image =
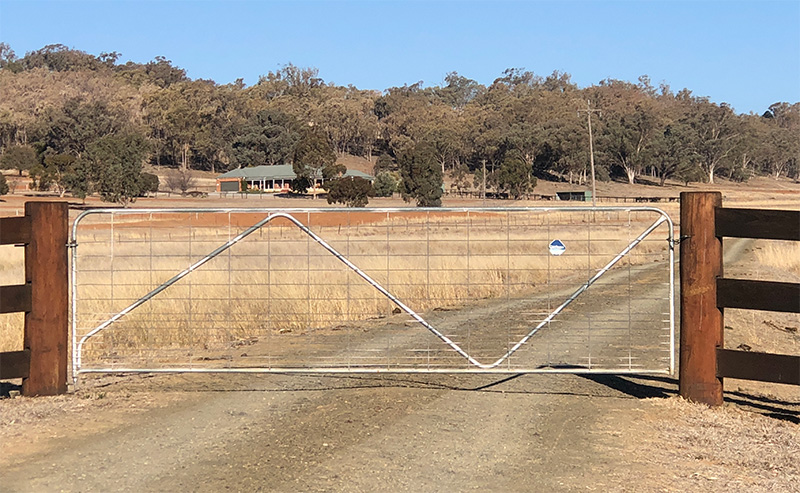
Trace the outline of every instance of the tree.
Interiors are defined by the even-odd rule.
[[[397,165],[393,158],[387,154],[384,153],[379,156],[373,168],[373,172],[378,175],[382,172],[397,171]]]
[[[694,111],[683,121],[693,130],[692,147],[699,159],[699,163],[706,175],[708,183],[713,183],[716,171],[722,166],[726,157],[732,152],[736,145],[736,137],[738,136],[737,121],[730,107],[725,104],[718,106],[707,101],[699,101],[695,106]]]
[[[17,169],[21,177],[23,172],[29,170],[33,167],[38,164],[38,160],[35,150],[29,146],[12,146],[7,148],[0,158],[0,169]]]
[[[83,200],[94,191],[95,181],[93,174],[92,163],[84,158],[75,160],[63,178],[64,187],[70,192],[72,196]]]
[[[301,194],[307,193],[308,189],[312,188],[313,184],[309,178],[304,176],[299,176],[291,181],[290,191],[294,193]]]
[[[335,149],[336,153],[341,157],[346,153],[363,156],[371,160],[371,156],[378,130],[378,119],[372,111],[374,104],[371,98],[360,94],[355,90],[348,90],[343,94],[328,98],[320,106],[312,115],[313,120],[325,133]],[[328,89],[330,93],[334,89]]]
[[[158,192],[160,183],[157,175],[150,173],[142,173],[142,193],[145,194],[150,193],[154,193]]]
[[[67,100],[60,108],[52,108],[44,113],[44,122],[45,130],[40,142],[45,153],[54,154],[67,154],[79,159],[90,143],[116,132],[124,125],[123,118],[105,103],[88,101],[82,97],[75,97]]]
[[[373,187],[369,180],[359,177],[342,177],[330,181],[326,186],[328,191],[327,200],[328,204],[340,203],[344,204],[348,207],[365,207],[368,203],[368,197],[373,194]]]
[[[503,161],[497,171],[495,179],[499,190],[508,192],[513,198],[518,200],[527,194],[535,187],[536,179],[532,177],[532,168],[520,157],[514,153],[510,153]]]
[[[317,179],[331,179],[344,172],[343,166],[336,164],[336,155],[332,147],[325,137],[313,129],[309,129],[304,134],[295,148],[293,159],[293,170],[296,176],[307,180],[314,191],[316,197],[316,188],[315,183]]]
[[[20,60],[20,63],[24,69],[29,70],[37,68],[44,68],[50,71],[73,71],[88,70],[95,71],[106,66],[97,58],[82,51],[71,49],[64,45],[60,44],[51,44],[32,52],[27,53],[25,57]]]
[[[441,207],[443,178],[441,167],[436,163],[435,152],[430,144],[424,143],[414,147],[412,151],[403,155],[400,160],[400,168],[402,179],[402,198],[407,202],[415,200],[418,207]]]
[[[294,118],[284,112],[269,109],[260,111],[243,126],[236,137],[231,147],[231,163],[238,167],[285,164],[290,161],[300,136],[298,124]]]
[[[221,162],[220,151],[225,149],[230,141],[226,133],[231,128],[230,121],[232,117],[226,104],[225,91],[211,81],[195,80],[174,83],[161,90],[150,93],[145,100],[145,120],[151,130],[151,137],[157,144],[156,164],[179,165],[183,168],[209,169],[213,172]]]
[[[463,162],[459,162],[450,172],[450,177],[452,181],[451,187],[454,186],[460,193],[466,189],[470,187],[469,178],[469,168],[467,164]]]
[[[126,206],[140,196],[145,188],[145,181],[142,176],[143,163],[148,151],[148,144],[140,134],[123,134],[104,137],[91,144],[87,150],[88,157],[94,168],[97,178],[97,187],[102,200],[121,204]]]
[[[73,156],[68,154],[56,154],[45,157],[42,175],[45,177],[45,181],[54,185],[59,196],[63,197],[66,191],[68,191],[71,184],[89,179],[86,177],[73,177],[80,172],[76,166],[77,159]]]
[[[172,65],[172,61],[162,56],[156,56],[154,60],[149,62],[144,66],[144,70],[150,80],[163,89],[170,86],[170,85],[188,80],[185,70]]]
[[[166,181],[167,187],[173,192],[179,189],[182,193],[186,192],[195,185],[195,179],[191,170],[185,169],[174,169],[167,174]]]
[[[0,69],[9,69],[12,71],[16,71],[15,68],[20,69],[22,68],[17,66],[19,64],[16,63],[17,59],[16,55],[14,51],[8,44],[4,42],[0,42]]]
[[[441,88],[436,88],[435,91],[438,97],[446,104],[455,110],[460,111],[470,102],[487,89],[474,80],[465,77],[460,75],[456,72],[449,72],[445,78],[446,86]]]
[[[644,167],[644,158],[647,148],[658,127],[656,116],[651,106],[638,104],[632,113],[613,116],[607,120],[603,136],[600,143],[609,159],[623,170],[629,184],[633,184],[636,178],[642,171]]]
[[[0,196],[8,194],[9,190],[9,187],[6,179],[4,175],[0,174]]]
[[[29,170],[29,176],[31,179],[30,188],[33,190],[45,191],[49,190],[51,183],[50,178],[46,172],[45,174],[44,167],[40,164],[38,164]]]
[[[685,172],[679,173],[686,168],[694,166],[688,139],[688,129],[679,123],[668,125],[665,130],[657,135],[654,139],[648,157],[659,178],[659,185],[664,186],[666,179],[679,175],[691,176]]]
[[[399,181],[393,173],[384,171],[377,175],[373,184],[374,195],[377,197],[391,197],[397,190]]]

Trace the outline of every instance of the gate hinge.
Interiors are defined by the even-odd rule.
[[[673,239],[672,241],[673,245],[678,245],[683,242],[683,241],[692,237],[692,235],[680,235],[677,239]]]

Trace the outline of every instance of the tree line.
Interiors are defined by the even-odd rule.
[[[154,183],[142,174],[142,164],[186,170],[205,170],[218,173],[239,167],[292,163],[300,176],[340,173],[330,159],[350,153],[373,161],[381,190],[392,184],[405,196],[423,205],[434,205],[444,176],[458,190],[495,190],[517,198],[529,193],[539,178],[582,184],[587,181],[589,156],[587,117],[577,110],[591,108],[597,179],[664,184],[667,179],[712,182],[719,177],[742,182],[758,174],[800,179],[800,103],[777,102],[759,114],[736,114],[730,106],[693,95],[688,88],[675,92],[665,83],[655,87],[646,75],[636,82],[608,79],[583,89],[571,81],[570,75],[558,71],[544,77],[519,68],[508,69],[487,86],[452,71],[439,85],[425,87],[422,82],[378,91],[326,83],[315,69],[286,65],[259,78],[258,82],[247,87],[241,79],[228,85],[187,77],[186,72],[162,56],[146,63],[118,63],[121,54],[112,52],[96,56],[61,45],[49,45],[18,58],[8,45],[0,42],[0,166],[29,172],[35,184],[80,196],[96,192],[108,200],[129,200]]]

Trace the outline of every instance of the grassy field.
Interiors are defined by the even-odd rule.
[[[553,289],[564,284],[579,286],[629,244],[657,215],[640,215],[614,212],[596,216],[593,224],[586,213],[442,215],[420,217],[412,212],[404,216],[348,217],[338,212],[304,219],[311,222],[313,231],[380,285],[417,312],[450,309],[479,300],[514,296],[537,289]],[[273,334],[295,336],[352,326],[358,321],[388,317],[397,306],[287,220],[279,218],[121,319],[87,345],[87,354],[120,357],[124,352],[147,353],[163,347],[224,347],[232,343]],[[115,218],[113,234],[105,216],[98,224],[88,223],[78,238],[78,336],[83,335],[241,231],[242,226],[204,226],[218,218],[194,217],[191,224],[172,217],[142,221],[138,216]],[[666,259],[665,225],[661,234],[649,238],[618,264],[617,268]],[[556,257],[548,253],[548,243],[557,237],[569,246],[566,254]]]
[[[582,218],[571,226],[557,216],[529,224],[477,224],[468,242],[464,238],[463,225],[447,224],[448,218],[433,219],[433,227],[423,231],[414,220],[405,219],[402,224],[376,225],[374,219],[318,225],[316,230],[378,281],[418,310],[453,307],[470,300],[507,296],[553,282],[552,273],[561,270],[564,277],[583,276],[602,265],[630,239],[630,230],[620,217],[599,219],[607,225],[604,239],[592,234]],[[332,327],[353,321],[386,316],[395,307],[325,252],[308,247],[305,238],[290,235],[288,226],[272,225],[231,250],[231,254],[210,263],[124,320],[128,327],[163,324],[161,330],[144,338],[127,336],[132,341],[148,340],[155,345],[181,344],[199,337],[220,343],[247,336],[248,331],[302,331],[306,328]],[[226,239],[230,231],[240,231],[242,224],[204,229],[201,224],[192,225],[191,241],[176,218],[154,227],[140,217],[131,225],[115,224],[117,240],[115,266],[105,263],[110,256],[102,251],[112,245],[108,224],[93,224],[81,251],[97,271],[81,274],[80,312],[94,313],[78,323],[86,330],[110,316]],[[760,179],[750,191],[738,185],[718,184],[727,202],[738,207],[798,208],[797,185]],[[756,251],[759,264],[774,271],[798,273],[798,244],[772,242]],[[232,202],[143,199],[136,206],[325,206],[324,201],[241,200]],[[22,282],[21,249],[4,245],[0,249],[0,283],[11,284]],[[21,349],[21,314],[0,315],[0,350]],[[604,183],[598,188],[601,195],[639,195],[676,194],[685,187],[624,186]],[[557,259],[546,254],[546,243],[556,236],[571,245],[568,254]],[[23,197],[11,197],[0,207],[6,215],[20,214]],[[128,248],[138,254],[150,243],[166,251],[146,254],[134,261]],[[465,201],[453,198],[445,201],[448,206],[481,205],[482,201]],[[540,192],[549,193],[569,185],[543,182]],[[552,205],[539,202],[490,202],[486,205]],[[624,262],[649,262],[646,243],[639,258],[635,255]],[[371,206],[403,205],[395,199],[378,199]],[[657,204],[677,219],[677,204]],[[268,251],[263,248],[263,234],[268,231],[273,235]],[[207,326],[199,332],[192,328],[201,320]],[[270,258],[281,263],[264,267]],[[288,235],[275,241],[275,233]],[[392,244],[387,247],[387,230]],[[279,303],[265,303],[267,297]]]

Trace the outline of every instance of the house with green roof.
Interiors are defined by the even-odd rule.
[[[216,177],[216,191],[221,192],[233,192],[242,191],[242,183],[246,183],[248,189],[270,192],[287,192],[296,176],[291,165],[262,165],[258,166],[235,169]],[[360,171],[347,169],[343,177],[360,177],[374,182],[374,177]],[[315,181],[314,187],[318,189],[324,188],[324,179],[320,176]]]

